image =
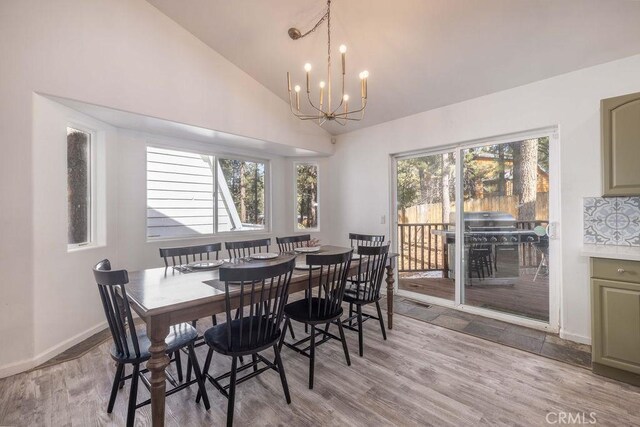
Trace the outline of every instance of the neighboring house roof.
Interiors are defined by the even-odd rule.
[[[216,223],[219,231],[245,230],[247,226],[242,224],[221,167],[214,165],[213,159],[209,156],[154,147],[149,147],[147,153],[148,168],[147,173],[147,227],[148,237],[157,238],[179,238],[202,234],[212,234]],[[213,199],[217,197],[217,213],[213,211]],[[216,166],[217,190],[213,185]]]

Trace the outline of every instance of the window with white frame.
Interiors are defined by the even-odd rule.
[[[204,236],[222,232],[236,232],[261,231],[267,228],[267,185],[268,163],[264,161],[250,160],[229,157],[219,158],[213,155],[148,146],[147,151],[147,236],[151,239],[162,239]]]
[[[295,181],[295,214],[296,222],[295,226],[297,230],[318,230],[319,228],[318,177],[318,173],[319,169],[317,163],[294,163]]]
[[[67,177],[68,211],[68,248],[86,246],[94,241],[94,229],[95,219],[93,205],[93,178],[92,133],[78,128],[67,127]]]
[[[227,158],[218,158],[219,171],[218,187],[222,196],[218,199],[226,205],[226,210],[218,210],[218,231],[226,231],[238,229],[243,230],[265,230],[265,170],[266,164],[262,162]],[[231,217],[224,217],[225,213]]]

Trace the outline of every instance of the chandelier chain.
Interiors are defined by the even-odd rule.
[[[321,24],[326,20],[329,19],[329,9],[327,9],[327,11],[313,27],[309,30],[303,34],[300,35],[299,38],[303,38],[312,33],[316,31]],[[328,2],[328,4],[330,4],[330,0]]]
[[[327,11],[326,15],[327,19],[327,23],[328,45],[328,68],[330,71],[331,67],[331,31],[330,12],[330,8],[331,0],[327,0]]]

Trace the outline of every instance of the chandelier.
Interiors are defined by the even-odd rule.
[[[342,77],[340,102],[334,109],[332,104],[331,49],[331,18],[330,14],[331,0],[328,0],[326,12],[314,26],[304,34],[298,28],[291,28],[287,31],[292,40],[297,40],[303,38],[313,32],[325,21],[327,22],[327,74],[326,81],[319,81],[319,87],[318,104],[314,104],[311,94],[311,64],[307,63],[303,66],[306,73],[306,89],[307,99],[312,112],[308,114],[300,111],[300,95],[301,89],[300,85],[295,85],[292,95],[291,75],[287,71],[287,84],[290,108],[293,114],[301,120],[316,120],[321,127],[326,121],[334,121],[343,126],[349,121],[359,121],[363,119],[367,101],[367,87],[368,71],[363,71],[359,74],[361,91],[361,99],[360,108],[349,110],[349,95],[345,93],[345,76],[346,54],[347,49],[345,45],[340,46]]]

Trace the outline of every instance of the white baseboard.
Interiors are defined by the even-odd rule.
[[[4,378],[10,376],[29,370],[43,363],[68,349],[73,346],[83,341],[91,336],[107,327],[107,322],[104,321],[50,348],[31,358],[0,366],[0,378]]]
[[[0,378],[4,378],[23,372],[32,368],[38,365],[33,364],[32,359],[28,359],[4,365],[0,367]]]
[[[580,343],[582,344],[591,345],[591,339],[590,337],[572,333],[566,331],[561,329],[559,334],[560,338]]]

